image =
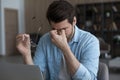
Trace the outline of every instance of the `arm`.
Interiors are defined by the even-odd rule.
[[[81,53],[80,64],[81,62],[80,66],[74,75],[73,78],[74,80],[78,79],[77,80],[81,79],[79,80],[96,80],[98,68],[99,60],[100,51],[99,50],[99,41],[94,37],[90,35],[91,36],[87,36],[86,34],[87,39],[86,37],[85,40],[84,40],[82,45],[81,43],[82,48],[80,49],[83,50],[79,53]]]
[[[82,53],[82,57],[81,57],[79,62],[73,54],[69,47],[66,39],[64,35],[66,34],[57,35],[56,32],[52,31],[54,32],[51,32],[51,36],[53,43],[55,43],[57,46],[58,47],[60,48],[63,53],[63,54],[65,57],[66,62],[68,69],[72,76],[73,80],[92,80],[96,77],[98,68],[99,54],[99,43],[97,39],[93,40],[95,39],[87,41],[82,49],[83,50]]]
[[[22,55],[23,57],[24,63],[30,65],[34,65],[32,59],[31,55],[30,42],[30,38],[28,34],[19,34],[16,38],[16,46],[18,50]]]
[[[28,56],[23,56],[24,63],[30,65],[34,65],[31,55],[26,55]]]
[[[64,30],[61,31],[61,34],[57,34],[57,30],[53,30],[52,32],[51,30],[51,38],[53,43],[57,45],[55,46],[58,46],[61,50],[62,51],[66,61],[67,66],[71,75],[73,75],[76,71],[78,68],[80,64],[79,62],[75,57],[69,47],[66,37]]]
[[[78,68],[79,68],[80,64],[80,63],[76,58],[69,47],[70,46],[66,46],[66,47],[62,49],[62,51],[66,61],[67,67],[71,75],[74,75]]]

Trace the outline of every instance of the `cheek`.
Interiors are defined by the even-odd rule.
[[[71,30],[66,30],[65,35],[66,33],[66,35],[68,38],[71,34]]]

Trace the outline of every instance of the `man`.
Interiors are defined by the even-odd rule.
[[[41,37],[37,47],[33,61],[31,57],[30,42],[30,38],[28,34],[21,34],[16,37],[17,39],[17,47],[20,52],[23,56],[25,63],[31,65],[38,65],[45,76],[46,78],[46,80],[97,80],[97,75],[99,59],[99,53],[100,55],[99,46],[99,42],[96,37],[91,34],[88,32],[78,29],[76,25],[76,19],[74,7],[69,3],[65,1],[54,1],[49,7],[47,13],[47,18],[51,26],[52,30]]]

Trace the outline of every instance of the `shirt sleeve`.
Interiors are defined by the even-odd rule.
[[[80,65],[78,69],[72,78],[74,80],[91,80],[91,76],[87,69],[81,64]]]
[[[85,39],[84,42],[82,46],[83,46],[81,55],[80,64],[80,65],[76,72],[72,77],[73,80],[96,80],[98,68],[99,58],[100,53],[99,46],[99,42],[97,38],[92,36],[92,39],[90,35],[87,39],[86,37],[86,41]]]

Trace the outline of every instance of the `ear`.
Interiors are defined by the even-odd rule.
[[[73,22],[73,26],[75,26],[77,22],[77,20],[75,16],[74,15]]]

